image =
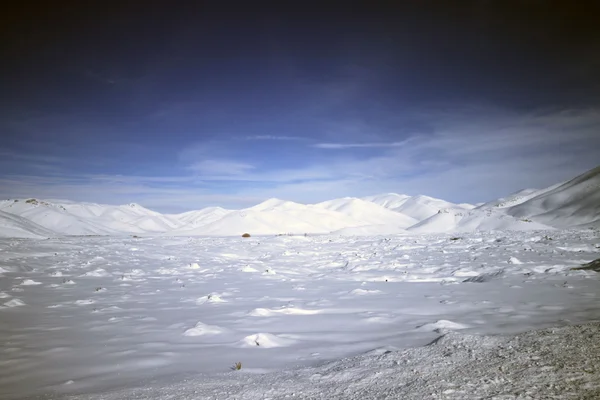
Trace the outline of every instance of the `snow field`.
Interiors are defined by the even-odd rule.
[[[46,240],[0,239],[0,337],[5,344],[0,359],[0,398],[21,399],[44,394],[84,394],[143,385],[155,379],[172,380],[202,376],[209,387],[215,375],[228,382],[228,374],[274,374],[303,367],[312,367],[345,357],[368,353],[376,349],[404,349],[428,344],[445,333],[456,332],[465,335],[513,334],[533,329],[586,322],[598,318],[597,305],[600,283],[594,273],[569,269],[598,257],[598,233],[588,231],[479,232],[456,235],[432,234],[353,237],[334,235],[236,238],[128,237],[69,237]],[[333,374],[340,385],[347,385],[351,375]],[[243,366],[241,371],[229,370],[238,360]]]

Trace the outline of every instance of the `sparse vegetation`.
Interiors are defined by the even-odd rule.
[[[241,236],[244,238],[248,238],[252,236],[248,233],[245,233]]]
[[[573,270],[586,270],[591,271],[600,272],[600,258],[595,260],[588,263],[584,264],[583,263],[581,267],[575,267],[571,269]]]
[[[38,201],[35,199],[29,199],[25,201],[27,204],[31,204],[36,205],[38,204]]]
[[[242,363],[240,362],[236,362],[232,368],[234,370],[241,370],[242,366]]]
[[[462,239],[459,237],[453,237],[449,239],[452,241],[456,241]]]
[[[532,222],[532,220],[525,218],[521,219],[522,222]]]

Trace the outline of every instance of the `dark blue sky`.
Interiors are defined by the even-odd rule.
[[[600,164],[600,29],[596,28],[599,2],[529,1],[415,1],[393,6],[305,2],[292,8],[219,2],[221,9],[191,2],[91,2],[29,3],[2,15],[2,44],[0,131],[0,197],[36,197],[112,203],[137,202],[160,211],[182,211],[212,205],[243,207],[273,196],[303,202],[387,192],[430,195],[457,202],[481,202],[526,187],[541,187],[565,179]]]

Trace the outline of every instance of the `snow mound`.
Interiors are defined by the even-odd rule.
[[[16,307],[23,306],[27,305],[22,300],[18,299],[12,299],[9,301],[4,303],[2,307],[5,308],[11,308]]]
[[[272,334],[268,333],[258,333],[251,335],[247,336],[238,343],[238,347],[266,348],[288,347],[296,343],[295,340],[286,338]]]
[[[267,317],[278,315],[313,315],[321,313],[321,310],[314,310],[306,309],[291,307],[284,307],[286,308],[277,309],[257,308],[253,310],[249,313],[250,316]]]
[[[200,305],[208,303],[226,303],[227,301],[223,299],[222,299],[221,295],[217,294],[209,294],[209,295],[202,297],[201,297],[196,300],[196,305]]]
[[[217,335],[226,331],[222,328],[214,325],[208,325],[201,322],[197,322],[195,326],[184,331],[183,336],[194,337],[198,336]]]
[[[470,328],[468,327],[470,326],[447,320],[439,320],[434,323],[429,323],[418,326],[416,330],[423,331],[428,331],[426,332],[434,331],[457,330]]]

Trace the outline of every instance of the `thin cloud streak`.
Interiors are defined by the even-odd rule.
[[[380,143],[317,143],[312,147],[323,149],[341,149],[364,148],[378,148],[399,147],[405,145],[405,141],[400,142]]]
[[[252,140],[261,141],[261,140],[268,141],[302,141],[307,140],[306,138],[294,136],[284,136],[264,135],[258,135],[254,136],[248,136],[244,139],[248,140]]]

